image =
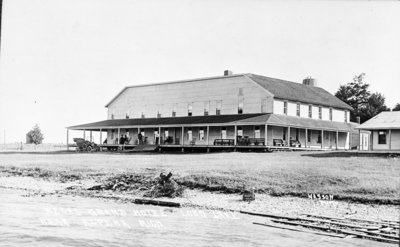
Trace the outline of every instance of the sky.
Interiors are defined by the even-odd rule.
[[[400,1],[318,1],[204,0],[200,1],[182,0],[147,0],[143,1],[127,0],[3,0],[3,7],[0,64],[0,143],[25,141],[25,135],[37,122],[43,131],[46,143],[66,143],[66,127],[103,120],[107,117],[105,105],[125,86],[130,85],[187,79],[222,75],[227,68],[235,73],[253,73],[300,83],[307,75],[316,78],[319,86],[334,94],[341,84],[349,83],[356,74],[365,73],[372,92],[378,91],[386,97],[387,106],[392,107],[400,101],[400,27]]]

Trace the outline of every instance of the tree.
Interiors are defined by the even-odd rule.
[[[32,140],[35,145],[40,144],[41,144],[44,138],[44,137],[38,124],[35,124],[31,131],[28,132],[28,135]]]
[[[352,107],[354,109],[350,113],[350,121],[356,122],[357,118],[360,114],[366,107],[368,103],[368,100],[371,94],[368,90],[369,84],[364,82],[365,73],[361,73],[360,75],[353,77],[353,82],[348,83],[345,85],[341,85],[335,95],[338,98]]]
[[[393,109],[391,110],[394,111],[400,111],[400,103],[397,103]]]
[[[377,92],[371,95],[368,100],[368,103],[364,110],[360,112],[360,117],[362,121],[363,122],[377,115],[383,111],[390,111],[390,110],[385,104],[385,97],[381,94]]]

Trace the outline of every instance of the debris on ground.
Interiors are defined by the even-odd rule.
[[[156,178],[149,176],[133,174],[124,174],[115,176],[111,178],[107,179],[105,183],[88,188],[88,190],[108,190],[130,192],[144,192],[143,196],[150,197],[177,197],[182,196],[183,192],[183,187],[178,185],[172,178],[172,173],[170,172],[167,176],[162,173]]]

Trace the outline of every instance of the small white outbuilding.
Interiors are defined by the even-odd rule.
[[[400,111],[395,111],[391,112],[383,112],[355,128],[364,131],[366,130],[371,132],[369,139],[369,150],[375,150],[400,151]],[[363,146],[360,139],[360,147]]]

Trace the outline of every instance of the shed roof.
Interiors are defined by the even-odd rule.
[[[299,83],[282,80],[253,74],[246,74],[249,78],[273,94],[275,99],[276,98],[295,101],[307,103],[345,109],[352,110],[352,107],[342,101],[322,88],[314,86],[310,86]]]
[[[244,119],[235,122],[233,123],[238,125],[248,123],[253,123],[255,124],[260,122],[265,123],[270,125],[287,126],[298,128],[320,129],[324,130],[337,131],[351,132],[355,131],[353,123],[348,123],[331,121],[297,117],[278,114],[265,114],[267,115],[262,115]]]
[[[219,126],[224,125],[261,125],[268,124],[282,126],[290,126],[296,128],[302,128],[319,129],[337,131],[353,131],[354,127],[348,123],[344,123],[320,120],[311,119],[287,116],[285,115],[260,113],[262,114],[246,114],[201,116],[179,117],[157,118],[118,119],[111,120],[107,120],[91,123],[67,127],[68,129],[75,130],[94,130],[114,128],[162,127],[193,126],[198,126],[215,125]]]
[[[376,116],[357,127],[357,129],[371,130],[376,129],[400,129],[400,111],[394,111],[392,112],[382,112]]]
[[[68,127],[68,129],[74,129],[78,130],[89,129],[111,128],[115,127],[134,126],[136,127],[141,126],[174,126],[191,125],[224,124],[249,118],[265,115],[265,113],[260,113],[256,114],[246,114],[224,115],[199,116],[177,117],[155,118],[147,118],[125,119],[121,119],[107,120],[85,124],[73,126]]]

